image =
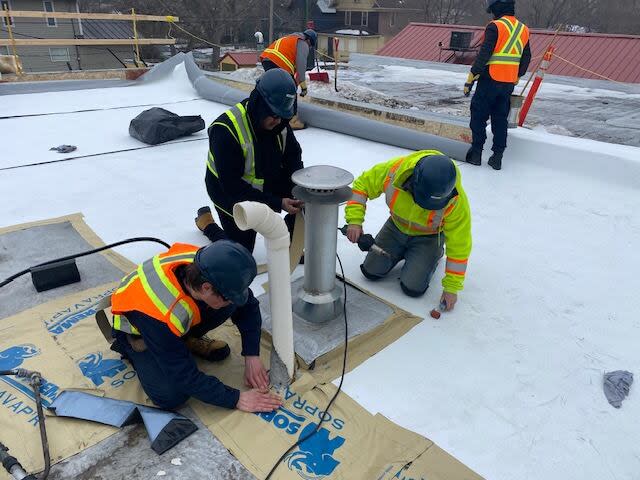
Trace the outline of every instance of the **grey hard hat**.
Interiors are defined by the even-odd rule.
[[[308,29],[303,32],[304,36],[310,40],[311,45],[315,48],[317,45],[317,41],[318,37],[316,32],[312,29]]]
[[[273,115],[285,119],[291,119],[294,115],[294,105],[296,97],[296,84],[291,75],[282,69],[278,68],[274,68],[264,73],[256,82],[256,89],[267,104]]]
[[[237,306],[242,306],[247,302],[249,294],[249,287],[257,273],[257,265],[251,253],[244,247],[238,243],[228,240],[219,240],[197,251],[194,262],[205,279],[210,282],[217,291],[225,298]]]

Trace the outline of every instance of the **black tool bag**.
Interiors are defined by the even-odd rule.
[[[147,144],[155,145],[175,139],[184,136],[190,135],[205,128],[205,123],[201,116],[181,116],[161,108],[155,107],[144,111],[132,120],[129,127],[129,134],[133,137]]]

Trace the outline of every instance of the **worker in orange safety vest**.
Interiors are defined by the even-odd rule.
[[[309,66],[313,67],[313,61],[315,57],[315,49],[317,46],[317,33],[312,29],[308,29],[301,33],[295,33],[280,38],[272,43],[261,53],[260,58],[262,64],[265,71],[275,68],[280,68],[284,70],[292,76],[300,88],[300,96],[303,97],[307,95],[306,72]],[[294,130],[302,129],[307,126],[295,116],[291,119],[290,124]],[[297,101],[294,109],[297,114]]]
[[[483,148],[486,140],[486,124],[490,117],[493,136],[493,153],[488,162],[493,169],[498,170],[502,169],[502,160],[507,144],[508,117],[511,105],[511,96],[519,78],[525,74],[532,58],[529,43],[529,28],[515,17],[515,0],[486,0],[487,12],[494,14],[494,19],[486,28],[482,45],[464,86],[464,95],[469,96],[475,82],[479,81],[471,103],[471,116],[470,127],[472,131],[472,144],[466,155],[466,161],[473,165],[481,165]]]

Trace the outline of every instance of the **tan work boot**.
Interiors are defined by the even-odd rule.
[[[200,208],[197,212],[197,216],[195,220],[196,225],[200,231],[204,232],[207,226],[215,222],[210,208],[211,207],[205,206]]]
[[[293,130],[301,130],[307,128],[307,125],[299,119],[297,115],[294,115],[289,122],[289,124]]]
[[[223,360],[230,355],[230,349],[227,343],[219,340],[215,340],[204,337],[201,338],[189,337],[185,339],[185,343],[189,351],[195,355],[206,360],[214,362]]]

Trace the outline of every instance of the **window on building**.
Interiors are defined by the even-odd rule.
[[[345,11],[345,15],[344,24],[347,25],[351,25],[352,13],[351,11]]]
[[[396,16],[396,12],[392,12],[390,15],[389,19],[389,23],[390,27],[394,27],[396,24],[397,19]]]
[[[69,62],[70,58],[69,49],[62,47],[49,48],[50,58],[52,62]]]
[[[2,24],[5,26],[9,25],[13,26],[14,24],[13,18],[11,16],[7,21],[7,17],[4,14],[4,10],[10,10],[11,8],[10,2],[7,0],[3,0],[1,1],[0,2],[0,10],[2,10]]]
[[[47,12],[51,12],[51,13],[55,12],[54,6],[54,2],[52,1],[43,1],[44,11]],[[47,26],[52,27],[57,27],[57,19],[53,18],[47,18],[46,21],[47,22]]]
[[[0,55],[10,55],[9,48],[8,46],[0,46]]]
[[[368,12],[362,12],[361,22],[361,26],[368,26]]]

